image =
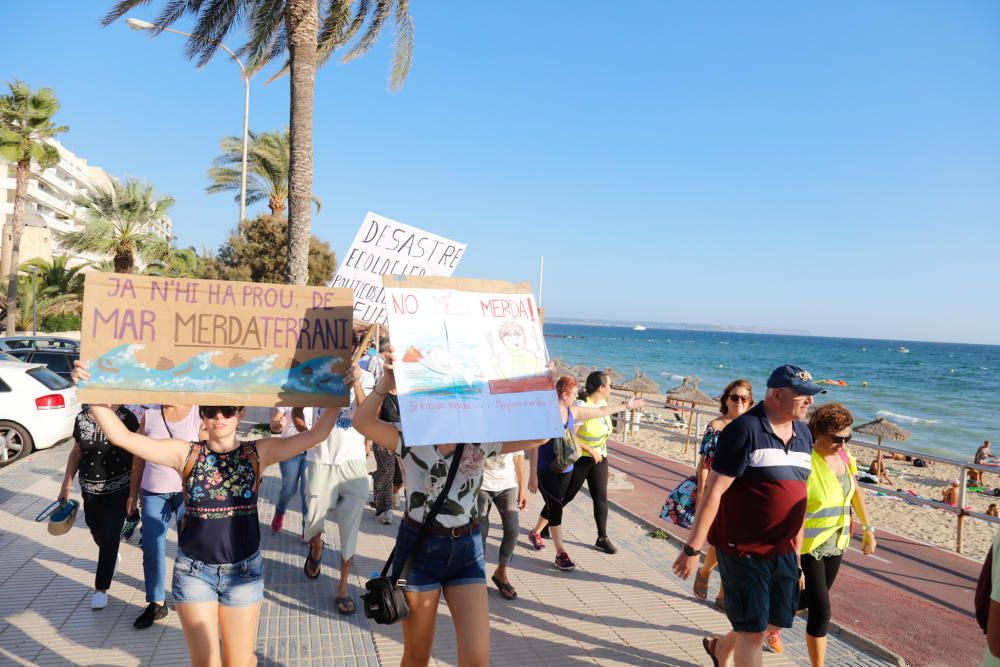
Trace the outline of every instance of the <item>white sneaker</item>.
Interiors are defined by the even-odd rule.
[[[116,564],[113,570],[112,577],[113,578],[116,576],[117,572],[122,560],[120,553],[116,555]]]
[[[390,510],[387,510],[383,512],[375,515],[380,522],[385,525],[390,525],[392,522],[392,514]]]
[[[99,610],[105,608],[108,603],[108,597],[106,592],[96,591],[95,592],[91,600],[91,610]]]

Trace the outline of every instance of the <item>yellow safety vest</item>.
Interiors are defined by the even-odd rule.
[[[596,450],[603,456],[607,456],[607,449],[606,442],[613,429],[610,417],[605,416],[586,420],[579,423],[576,429],[576,434],[580,441],[589,447]],[[582,406],[593,407],[603,407],[607,402],[594,403],[589,398],[582,402]],[[582,456],[590,456],[587,452],[583,451]]]
[[[822,456],[814,449],[811,455],[812,469],[807,481],[807,501],[801,553],[806,554],[811,553],[815,547],[821,545],[836,534],[836,545],[838,549],[846,549],[850,541],[851,501],[857,489],[854,477],[857,469],[855,458],[848,453],[850,489],[846,496],[840,482],[830,469]]]

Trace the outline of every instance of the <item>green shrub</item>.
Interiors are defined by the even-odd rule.
[[[49,316],[43,319],[39,323],[39,328],[44,331],[49,332],[58,332],[77,331],[81,329],[81,318],[79,314],[73,313],[61,313],[63,314]]]

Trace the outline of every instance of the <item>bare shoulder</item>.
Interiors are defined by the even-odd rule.
[[[716,431],[720,431],[726,427],[731,421],[724,418],[720,417],[712,420],[708,425],[709,428]]]

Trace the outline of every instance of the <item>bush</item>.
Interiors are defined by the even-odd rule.
[[[74,313],[64,313],[57,315],[53,315],[42,319],[39,323],[39,327],[42,331],[51,332],[56,332],[79,331],[81,328],[81,315]]]

